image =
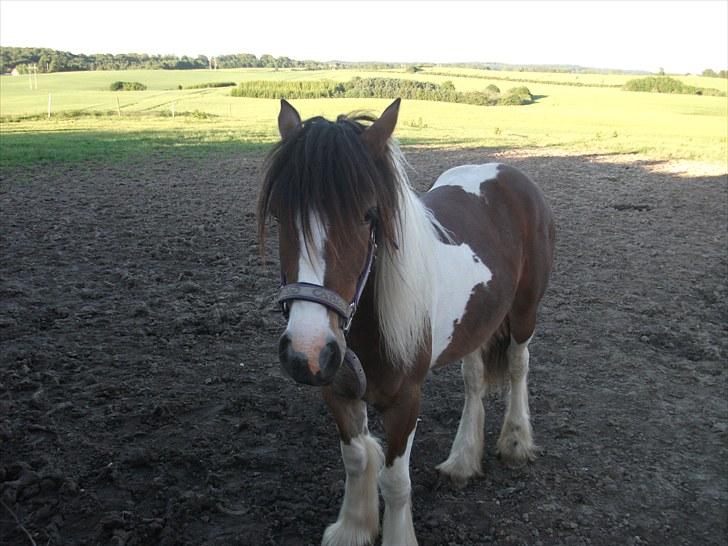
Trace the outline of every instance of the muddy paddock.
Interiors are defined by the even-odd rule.
[[[254,206],[262,155],[248,152],[234,156],[171,160],[159,158],[119,165],[90,163],[4,170],[0,178],[0,545],[199,544],[285,545],[318,544],[325,526],[336,520],[345,477],[335,427],[316,390],[298,385],[281,375],[275,345],[283,323],[273,303],[279,280],[273,247],[269,264],[262,264],[254,233]],[[408,150],[414,185],[425,189],[441,171],[456,164],[503,160],[521,168],[542,185],[558,221],[557,262],[531,349],[531,411],[540,457],[525,469],[508,469],[494,457],[494,446],[503,413],[503,400],[494,394],[486,400],[485,475],[459,490],[440,480],[434,466],[446,458],[461,412],[463,393],[458,365],[438,370],[428,378],[411,464],[415,528],[421,545],[538,544],[725,544],[728,523],[727,306],[727,186],[725,177],[680,177],[654,171],[649,163],[589,157],[529,157],[488,150]],[[377,413],[369,415],[374,432],[382,436]]]

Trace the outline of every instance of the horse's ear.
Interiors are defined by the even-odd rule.
[[[366,129],[362,135],[363,140],[370,150],[375,156],[380,155],[384,152],[388,140],[393,133],[397,122],[400,103],[401,99],[397,98],[393,103],[389,105],[379,118],[371,126]]]
[[[285,140],[289,136],[300,128],[301,124],[301,119],[299,114],[295,108],[289,103],[285,99],[281,99],[281,107],[278,118],[278,127],[281,138]]]

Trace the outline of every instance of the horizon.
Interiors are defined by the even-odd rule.
[[[197,57],[245,53],[323,62],[416,64],[444,64],[467,63],[546,66],[574,66],[587,69],[700,74],[704,69],[722,70],[728,68],[728,2],[717,1],[673,2],[530,2],[420,2],[413,11],[414,1],[335,3],[317,1],[299,2],[158,2],[113,1],[100,4],[74,1],[61,2],[0,0],[0,46],[46,48],[78,54],[127,53]],[[351,26],[356,30],[358,17],[365,21],[363,38],[351,39]],[[116,24],[107,24],[111,13]]]

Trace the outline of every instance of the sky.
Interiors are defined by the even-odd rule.
[[[517,64],[571,64],[590,67],[656,71],[662,68],[669,73],[701,73],[705,68],[728,69],[728,0],[688,1],[633,0],[521,1],[293,1],[78,1],[0,0],[0,46],[45,47],[77,53],[137,53],[211,56],[230,53],[268,54],[310,60],[417,62],[497,62]]]

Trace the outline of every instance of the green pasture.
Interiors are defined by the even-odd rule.
[[[246,147],[265,147],[276,139],[277,100],[230,97],[230,88],[178,90],[182,87],[208,82],[273,79],[278,80],[348,80],[354,77],[396,77],[441,83],[449,79],[459,91],[482,90],[491,83],[504,91],[525,84],[537,98],[535,103],[527,106],[484,106],[422,101],[404,101],[396,135],[403,143],[429,146],[550,147],[585,153],[640,153],[655,159],[689,159],[725,164],[728,156],[728,98],[627,92],[618,88],[631,76],[619,75],[512,72],[429,66],[421,72],[337,70],[316,71],[256,69],[218,70],[137,70],[39,74],[36,89],[30,89],[29,76],[0,77],[0,166],[44,162],[123,158],[153,152],[192,154]],[[314,99],[293,101],[303,116],[324,115],[328,117],[355,110],[381,111],[390,101],[381,99]],[[680,76],[685,83],[727,91],[727,79]],[[108,85],[117,80],[142,82],[147,91],[111,92]],[[51,97],[51,119],[47,118],[49,92]],[[432,72],[447,72],[446,77]],[[524,84],[519,79],[533,80]]]

